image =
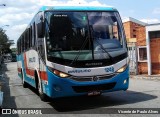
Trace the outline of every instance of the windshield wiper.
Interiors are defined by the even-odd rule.
[[[98,40],[94,37],[94,33],[93,26],[91,24],[89,27],[91,34],[92,39],[95,40],[98,45],[100,45],[101,49],[106,53],[107,53],[107,54],[109,57],[111,61],[112,62],[113,62],[113,58],[109,53],[103,46],[102,44],[98,42]],[[94,52],[94,49],[93,50]],[[93,52],[93,54],[94,54],[94,53]]]
[[[82,50],[83,48],[84,50],[85,45],[86,47],[87,42],[89,39],[89,37],[86,37],[86,38],[79,50],[78,53],[74,59],[70,64],[70,66],[75,62],[77,61],[79,57]]]
[[[99,46],[100,44],[101,49],[106,53],[107,53],[107,54],[109,57],[111,61],[112,62],[113,62],[113,58],[109,53],[103,46],[102,44],[97,41],[97,39],[93,38],[96,42]]]

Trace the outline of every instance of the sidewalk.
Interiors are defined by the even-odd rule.
[[[140,79],[153,80],[160,80],[160,75],[130,75],[130,78]]]
[[[2,107],[3,97],[2,87],[3,85],[3,64],[1,64],[0,67],[0,109]]]

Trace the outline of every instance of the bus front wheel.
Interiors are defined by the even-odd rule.
[[[49,99],[47,95],[43,93],[42,85],[38,79],[37,80],[37,86],[38,94],[41,100],[43,101],[47,101]]]

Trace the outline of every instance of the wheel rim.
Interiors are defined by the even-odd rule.
[[[24,86],[24,76],[22,71],[22,83]]]
[[[24,79],[23,77],[22,82],[24,85]]]
[[[39,94],[42,94],[42,89],[40,83],[38,81],[38,90]]]

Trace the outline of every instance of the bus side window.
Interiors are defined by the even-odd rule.
[[[35,25],[35,21],[32,26],[32,47],[34,47],[35,46],[36,38]]]
[[[34,31],[33,26],[32,24],[32,33],[33,31],[32,36],[32,48],[34,45],[34,33],[33,35]]]
[[[21,50],[20,41],[22,40],[19,40],[17,47],[18,45],[18,54],[22,53],[21,52],[20,48]]]
[[[28,44],[27,40],[28,42],[27,35],[27,31],[26,29],[24,37],[25,43],[25,51],[26,51],[28,47],[27,46],[27,42]]]
[[[25,32],[24,34],[24,52],[26,49],[26,39],[25,41],[26,37]]]
[[[19,55],[19,39],[17,42],[17,51]]]
[[[22,36],[20,40],[20,45],[22,45]],[[22,51],[22,46],[20,46],[20,54]]]
[[[24,39],[22,34],[22,53],[24,50]]]
[[[34,45],[36,44],[36,27],[35,26],[36,26],[34,21]]]
[[[29,27],[27,32],[29,33],[27,33],[28,37],[28,50],[30,47],[30,29]]]
[[[19,45],[19,55],[21,52],[21,38],[20,36]]]
[[[32,47],[32,26],[30,26],[29,30],[30,28],[29,32],[30,31],[29,35],[30,41],[30,47]]]
[[[23,35],[23,53],[25,50],[25,35]]]
[[[39,29],[39,28],[44,28],[42,27],[38,27],[40,26],[40,22],[42,22],[41,19],[42,18],[43,18],[42,14],[40,13],[38,13],[36,19],[36,29],[37,37],[37,41],[36,39],[37,43],[38,51],[40,55],[44,62],[45,62],[45,50],[44,41],[44,37],[43,39],[41,35],[40,37],[38,33]],[[44,29],[40,29],[42,30]],[[41,31],[40,30],[40,32],[41,32]],[[43,33],[43,32],[42,31],[42,33]]]
[[[25,33],[25,50],[27,50],[29,46],[27,45],[29,45],[28,34],[28,28]]]

